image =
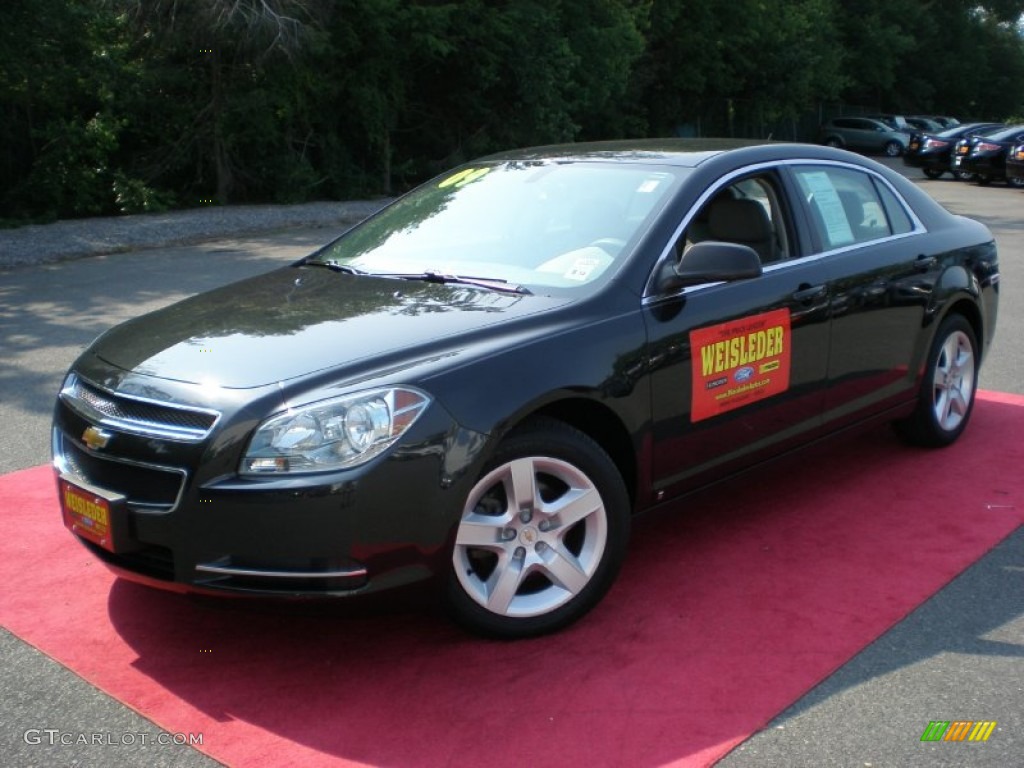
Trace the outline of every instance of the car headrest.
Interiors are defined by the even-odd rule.
[[[770,221],[762,205],[754,200],[745,198],[743,199],[721,199],[716,201],[710,210],[709,227],[713,239],[734,242],[759,242],[772,237],[772,231]]]

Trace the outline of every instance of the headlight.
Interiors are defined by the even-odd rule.
[[[416,420],[430,402],[429,396],[417,390],[391,387],[323,401],[296,408],[270,418],[261,424],[251,440],[239,470],[248,475],[285,474],[326,471],[355,466],[373,458],[395,442]]]

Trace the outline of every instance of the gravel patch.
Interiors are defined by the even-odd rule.
[[[387,200],[374,201],[320,202],[297,205],[263,205],[212,207],[162,213],[66,220],[43,225],[30,225],[10,230],[0,230],[0,270],[126,251],[200,242],[225,237],[283,229],[325,227],[356,223],[382,207]]]

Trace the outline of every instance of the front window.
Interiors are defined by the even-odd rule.
[[[611,276],[632,250],[651,221],[664,206],[687,169],[594,162],[544,161],[485,163],[467,166],[427,183],[328,246],[312,259],[378,275],[411,276],[430,273],[505,281],[533,289],[574,289],[597,284]]]

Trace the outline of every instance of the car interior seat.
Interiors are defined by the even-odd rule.
[[[855,240],[860,240],[864,239],[864,231],[865,227],[864,223],[865,217],[864,206],[860,197],[856,192],[849,190],[839,190],[838,195],[846,216]]]
[[[711,239],[750,246],[758,255],[762,263],[769,263],[777,260],[774,244],[774,232],[769,218],[761,203],[749,198],[730,199],[722,197],[714,202],[709,213],[708,223]]]

